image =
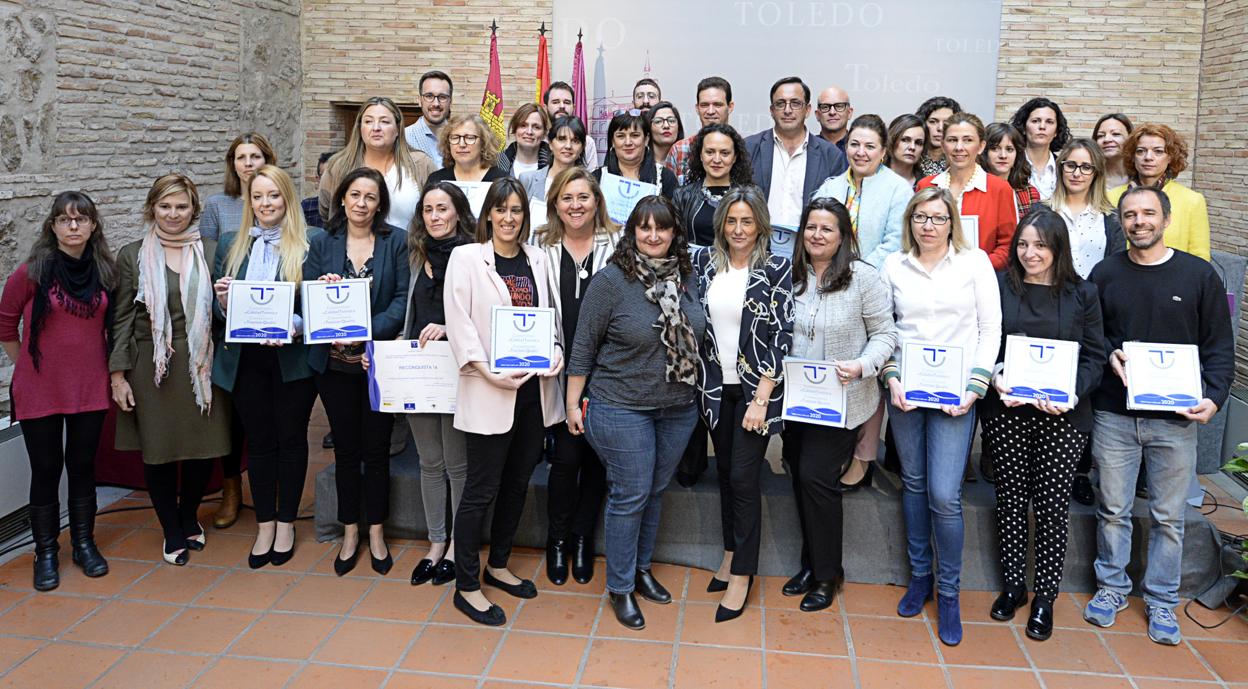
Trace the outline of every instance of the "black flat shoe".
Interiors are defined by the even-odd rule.
[[[803,598],[799,606],[800,610],[807,612],[819,611],[830,607],[838,591],[841,587],[841,580],[835,579],[830,581],[818,582]]]
[[[370,549],[370,557],[372,569],[377,573],[383,576],[387,575],[392,568],[393,564],[393,559],[392,554],[387,550],[386,558],[380,559],[372,556]]]
[[[443,585],[455,580],[456,576],[456,569],[454,560],[449,558],[444,558],[434,567],[433,574],[431,581],[432,585]]]
[[[791,597],[803,595],[811,590],[814,586],[816,582],[814,576],[813,571],[809,569],[802,569],[801,571],[790,578],[784,585],[781,592],[785,596]],[[723,587],[720,591],[725,590],[727,586],[727,582],[723,582]]]
[[[652,602],[662,604],[667,604],[672,601],[672,597],[670,593],[653,575],[651,571],[638,569],[635,575],[635,591],[644,598]]]
[[[838,489],[843,493],[853,493],[861,488],[871,486],[873,478],[875,462],[869,462],[862,478],[857,482],[853,484],[848,484],[838,481]]]
[[[532,581],[522,579],[519,584],[508,584],[503,582],[492,575],[487,568],[483,572],[483,582],[512,596],[523,599],[532,599],[537,597],[537,591],[535,586]]]
[[[256,570],[270,564],[274,551],[271,549],[265,553],[258,555],[249,553],[248,560],[249,569]]]
[[[295,534],[292,526],[292,538],[291,549],[284,551],[279,551],[274,548],[269,552],[270,561],[273,566],[280,566],[285,564],[292,559],[295,548],[294,541]]]
[[[341,554],[335,556],[334,569],[336,575],[340,577],[346,575],[354,569],[357,563],[359,556],[359,545],[358,543],[350,558],[344,559],[339,556]]]
[[[747,587],[746,602],[743,602],[741,608],[735,610],[728,608],[721,604],[717,606],[715,617],[715,622],[719,623],[739,618],[748,604],[748,599],[754,579],[751,574]]]
[[[1026,603],[1027,595],[1025,587],[1007,587],[994,602],[989,613],[994,620],[1005,621],[1013,618],[1017,609]]]
[[[454,607],[463,613],[473,621],[483,625],[492,626],[500,626],[506,623],[506,615],[500,606],[493,603],[487,611],[481,611],[473,607],[457,590],[453,597]]]
[[[578,584],[587,584],[592,580],[594,573],[594,556],[592,544],[588,538],[574,535],[569,544],[571,551],[571,569],[572,577]]]
[[[683,472],[677,472],[676,477],[677,483],[681,486],[687,488],[694,486],[698,481],[700,475],[696,474]]]
[[[725,591],[727,588],[728,582],[717,578],[713,575],[706,588],[706,592],[711,593],[717,593]]]
[[[616,619],[625,627],[632,630],[642,630],[645,626],[644,616],[637,603],[633,593],[619,594],[611,592],[609,597]]]
[[[1028,637],[1037,641],[1044,641],[1051,637],[1053,626],[1053,603],[1037,596],[1033,600],[1030,615],[1028,619],[1025,631]]]
[[[548,539],[546,547],[546,572],[548,580],[553,584],[560,586],[564,585],[568,579],[569,567],[566,552],[569,543],[564,539]]]
[[[435,564],[429,559],[425,558],[420,560],[412,572],[410,580],[411,586],[420,585],[429,581],[433,578],[435,570]]]
[[[1089,476],[1085,474],[1079,474],[1074,477],[1072,488],[1072,498],[1078,503],[1085,506],[1094,506],[1096,499],[1095,494]]]

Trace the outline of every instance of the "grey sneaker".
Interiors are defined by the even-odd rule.
[[[1115,623],[1118,612],[1125,610],[1128,606],[1127,600],[1122,594],[1106,589],[1100,588],[1088,603],[1083,614],[1084,619],[1090,623],[1102,627],[1110,627]]]
[[[1150,606],[1146,606],[1146,612],[1148,619],[1148,634],[1151,640],[1159,644],[1175,646],[1181,642],[1182,636],[1176,617],[1172,611],[1165,608]]]

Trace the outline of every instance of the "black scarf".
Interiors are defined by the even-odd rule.
[[[447,267],[452,250],[461,245],[468,243],[469,239],[457,231],[449,236],[441,239],[426,237],[424,244],[426,259],[431,268],[432,280],[427,286],[428,296],[432,299],[440,298],[440,292],[445,280]]]
[[[29,349],[36,372],[42,359],[37,341],[51,309],[52,298],[67,313],[77,318],[90,319],[95,316],[104,296],[93,254],[93,247],[88,244],[81,258],[73,258],[58,249],[45,266],[35,292],[32,308]]]

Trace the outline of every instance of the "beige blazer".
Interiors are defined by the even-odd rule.
[[[490,354],[492,306],[498,305],[511,306],[510,293],[496,270],[492,242],[462,245],[453,250],[448,264],[444,295],[447,335],[456,363],[460,366],[454,427],[461,431],[487,435],[502,434],[512,429],[517,392],[500,388],[483,378],[471,363],[489,361]],[[544,425],[549,426],[565,421],[564,405],[556,376],[539,378]],[[551,308],[546,259],[541,249],[524,244],[522,248],[534,273],[539,306]]]

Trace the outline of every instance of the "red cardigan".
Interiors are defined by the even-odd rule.
[[[978,244],[980,249],[987,253],[995,270],[1001,270],[1007,265],[1009,249],[1018,221],[1014,191],[1006,181],[990,174],[982,173],[986,176],[987,192],[969,188],[965,190],[961,201],[960,214],[978,216],[979,233]],[[936,174],[919,180],[917,188],[922,189],[934,186]]]

